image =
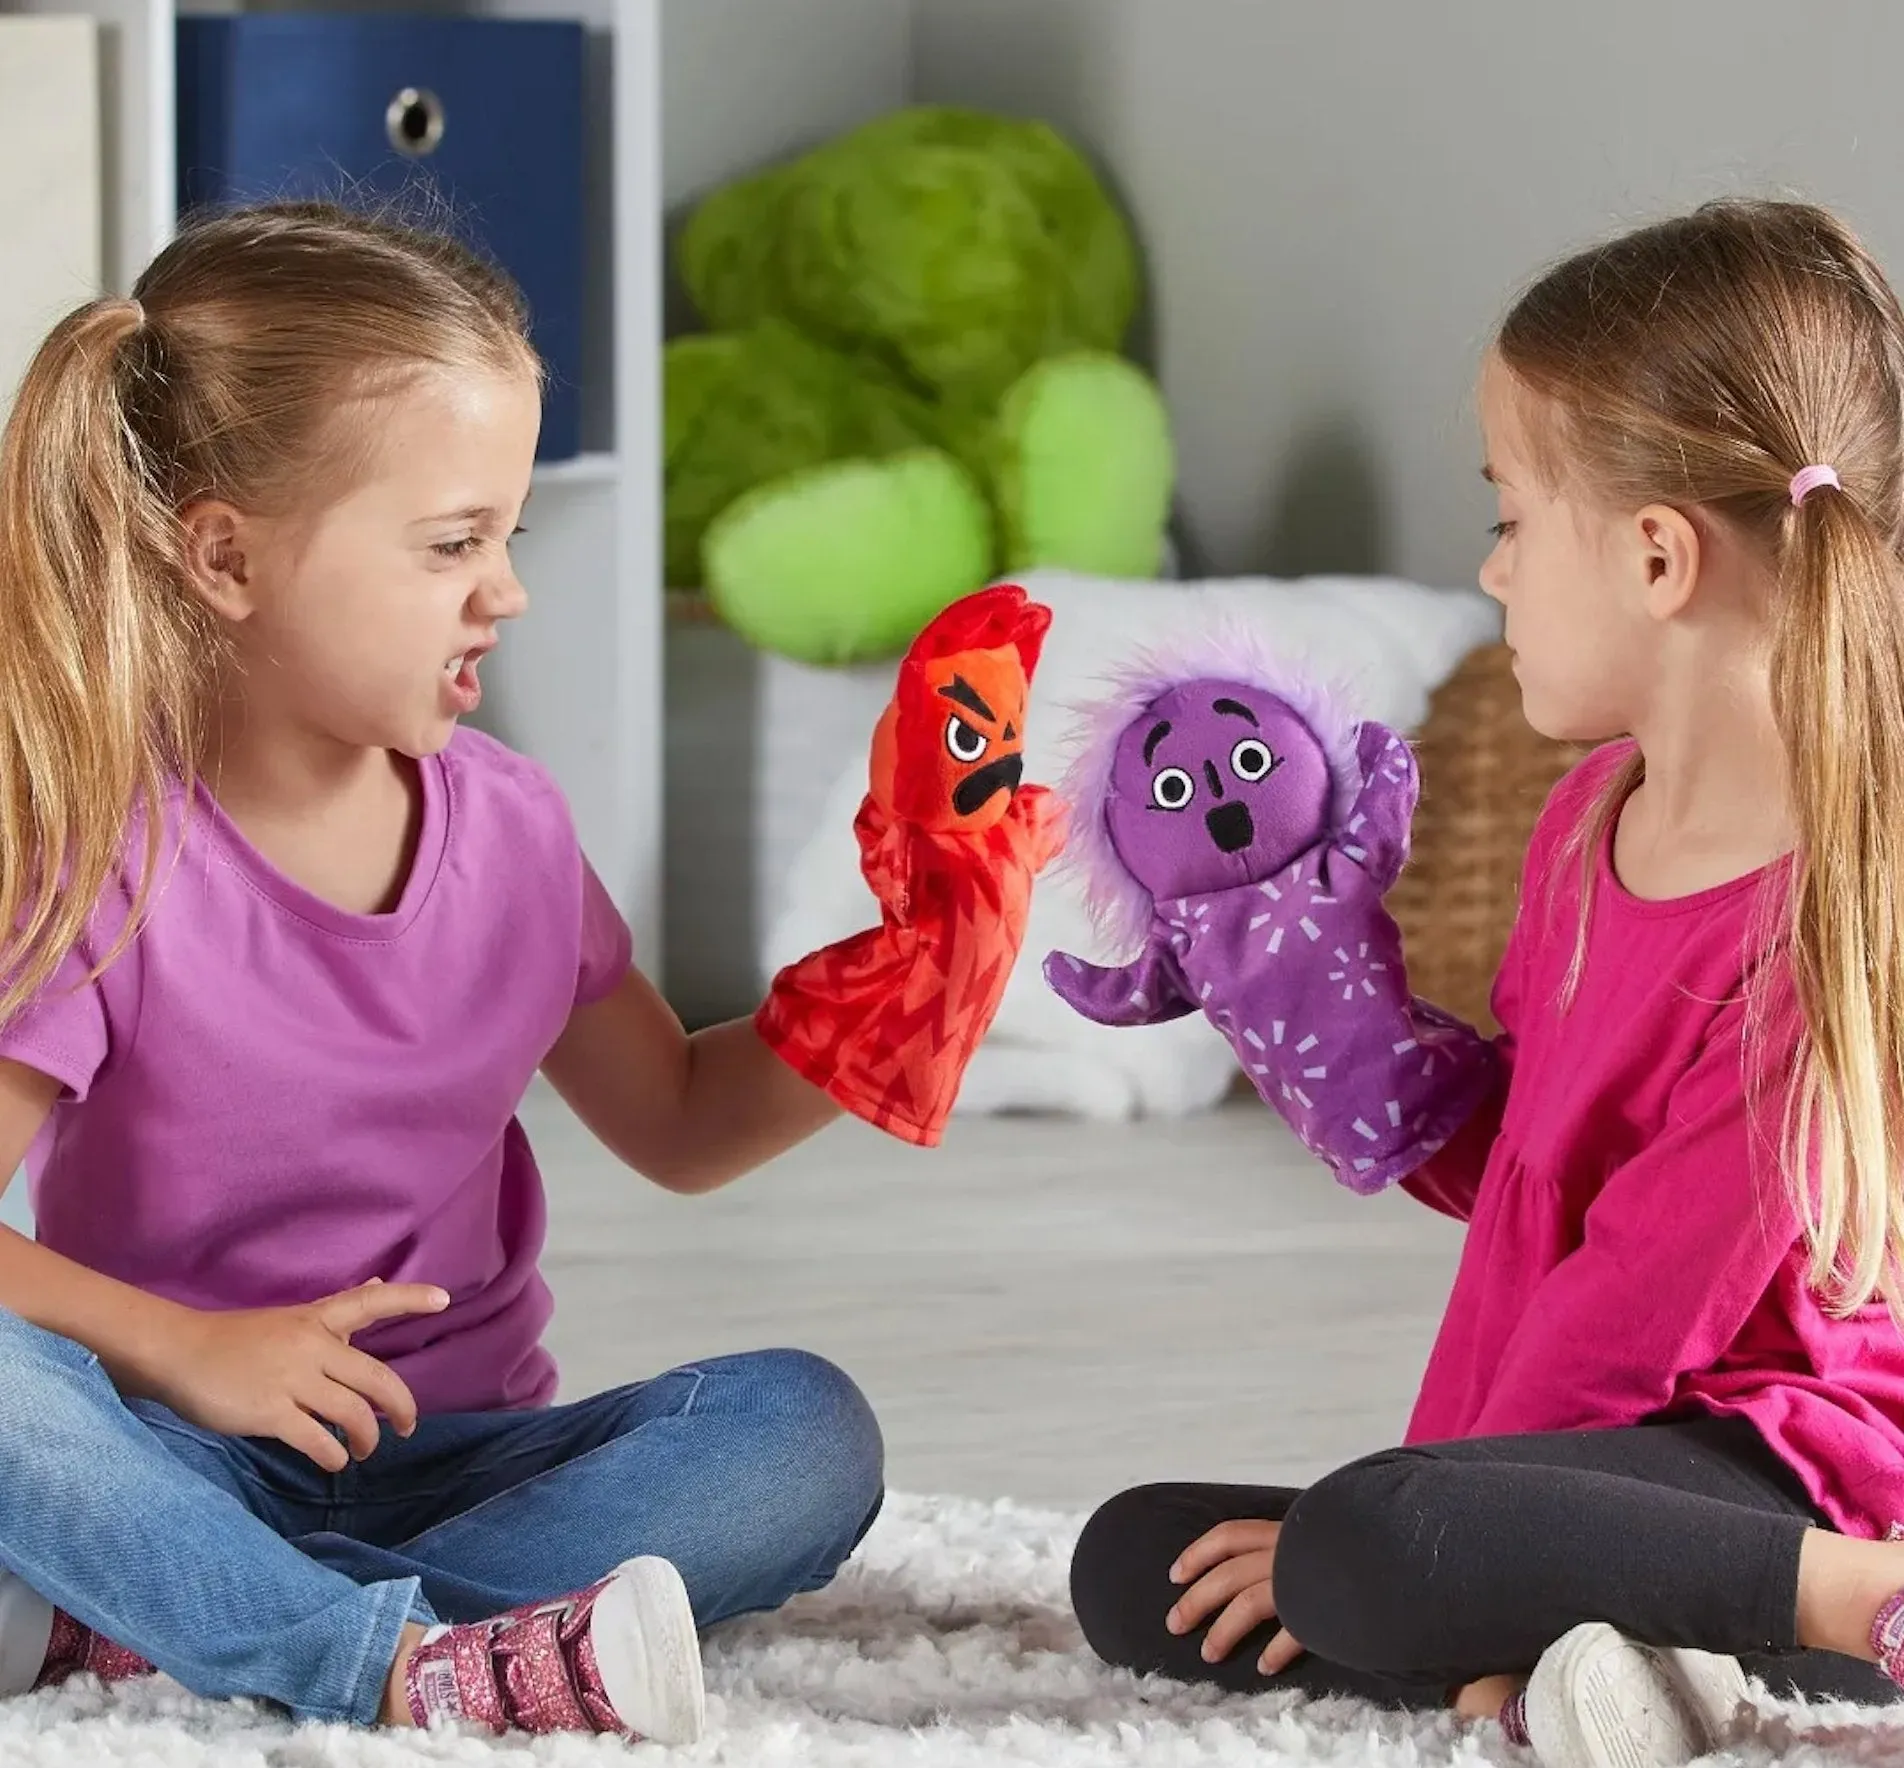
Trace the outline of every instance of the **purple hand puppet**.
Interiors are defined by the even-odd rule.
[[[1087,740],[1061,791],[1073,810],[1067,865],[1082,871],[1094,917],[1122,948],[1141,947],[1132,962],[1106,969],[1057,951],[1043,965],[1048,983],[1075,1010],[1099,1024],[1138,1027],[1202,1010],[1225,1035],[1261,1094],[1351,1190],[1372,1194],[1406,1176],[1449,1140],[1495,1083],[1494,1049],[1477,1032],[1409,993],[1399,929],[1381,900],[1405,863],[1419,781],[1406,742],[1377,723],[1351,724],[1327,695],[1269,655],[1251,633],[1238,629],[1135,660],[1089,717]]]

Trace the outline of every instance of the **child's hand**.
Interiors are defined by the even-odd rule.
[[[1205,1662],[1221,1662],[1254,1628],[1276,1619],[1272,1575],[1281,1523],[1265,1520],[1236,1520],[1218,1525],[1191,1544],[1171,1569],[1172,1582],[1190,1586],[1168,1614],[1166,1625],[1173,1634],[1187,1633],[1220,1608],[1201,1649]],[[1302,1654],[1304,1649],[1286,1629],[1272,1636],[1259,1658],[1258,1671],[1273,1677]]]
[[[424,1284],[373,1281],[305,1305],[225,1312],[185,1309],[174,1341],[165,1347],[169,1365],[153,1395],[184,1419],[221,1434],[276,1438],[332,1473],[373,1453],[379,1439],[378,1411],[405,1437],[416,1427],[416,1402],[404,1382],[385,1364],[350,1345],[351,1335],[381,1320],[442,1310],[450,1299],[444,1290]],[[343,1429],[349,1450],[325,1428],[325,1420]]]

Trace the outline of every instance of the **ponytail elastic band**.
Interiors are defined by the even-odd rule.
[[[1810,493],[1824,486],[1841,489],[1841,482],[1835,469],[1829,465],[1815,464],[1804,467],[1794,475],[1790,482],[1790,498],[1794,507],[1801,506]]]

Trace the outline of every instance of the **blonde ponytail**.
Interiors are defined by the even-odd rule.
[[[84,934],[98,899],[121,863],[129,821],[141,807],[156,807],[173,781],[188,780],[196,751],[204,681],[216,643],[214,623],[180,587],[174,517],[156,495],[124,399],[147,328],[136,302],[100,301],[79,309],[56,326],[27,369],[0,447],[0,1025],[38,993]],[[149,890],[159,852],[160,818],[147,815],[144,860],[131,881],[140,904]],[[135,928],[129,924],[97,963],[116,955]]]
[[[1812,1252],[1811,1283],[1847,1312],[1880,1296],[1904,1319],[1904,1055],[1904,748],[1904,571],[1895,552],[1843,492],[1822,490],[1791,512],[1770,673],[1798,838],[1785,947],[1803,1036],[1784,1123],[1784,1152]]]
[[[1785,897],[1773,897],[1741,959],[1747,1050],[1743,1082],[1760,1130],[1749,1153],[1781,1168],[1808,1243],[1810,1283],[1835,1311],[1850,1313],[1881,1298],[1904,1325],[1904,709],[1904,314],[1885,276],[1850,230],[1825,210],[1790,202],[1724,201],[1617,238],[1555,265],[1518,298],[1496,338],[1497,357],[1531,398],[1537,466],[1549,484],[1617,511],[1669,503],[1723,523],[1761,559],[1771,584],[1769,681],[1796,838]],[[1637,760],[1610,783],[1577,838],[1589,862],[1640,776]],[[1794,503],[1794,474],[1820,463],[1834,474]]]
[[[0,1026],[9,1022],[80,948],[96,973],[125,949],[156,885],[173,794],[189,795],[226,652],[220,623],[188,584],[181,517],[196,500],[218,499],[243,512],[319,508],[368,457],[363,410],[427,367],[540,378],[521,295],[507,277],[442,229],[313,201],[264,205],[195,217],[145,270],[129,300],[97,300],[63,319],[30,363],[0,445]],[[125,888],[133,904],[101,952],[84,943],[101,894]],[[143,851],[126,851],[136,827]]]

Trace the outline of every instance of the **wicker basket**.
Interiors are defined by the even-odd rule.
[[[1410,982],[1414,992],[1483,1029],[1496,1029],[1488,1001],[1516,909],[1522,864],[1536,819],[1552,784],[1586,752],[1542,737],[1525,722],[1507,647],[1496,644],[1474,651],[1435,695],[1416,742],[1423,792],[1414,823],[1411,861],[1386,899],[1404,934]]]

